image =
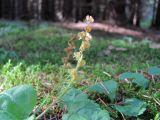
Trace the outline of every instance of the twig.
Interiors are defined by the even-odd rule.
[[[105,86],[104,86],[102,82],[100,82],[101,87],[105,90],[108,95],[109,93],[109,92]]]
[[[41,118],[53,105],[59,101],[57,100],[53,102],[48,106],[48,108],[47,109],[43,111],[40,115],[36,117],[37,120]]]
[[[123,114],[120,112],[120,113],[122,116],[123,120],[126,120]]]
[[[115,115],[113,110],[107,106],[107,104],[100,98],[96,99],[98,100],[105,106],[108,111],[109,109],[109,112],[113,113]]]

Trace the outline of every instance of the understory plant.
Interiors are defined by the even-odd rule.
[[[56,87],[59,89],[55,89],[55,94],[51,93],[48,94],[56,96],[51,102],[52,103],[43,109],[41,115],[39,109],[40,107],[36,108],[33,113],[33,109],[36,103],[36,93],[32,86],[26,85],[17,86],[5,91],[0,94],[0,120],[36,120],[34,119],[40,120],[52,109],[51,114],[56,111],[53,111],[57,108],[61,109],[62,120],[108,120],[121,119],[125,120],[131,118],[141,120],[141,116],[143,113],[148,114],[147,109],[152,109],[155,115],[153,119],[158,120],[160,119],[160,113],[155,113],[155,108],[157,112],[160,104],[160,95],[157,90],[155,94],[151,96],[152,92],[152,85],[155,84],[158,79],[160,74],[160,67],[150,67],[147,73],[138,72],[131,72],[133,71],[123,73],[117,76],[113,79],[101,80],[90,83],[80,86],[79,82],[84,82],[81,79],[81,72],[80,70],[86,67],[86,62],[84,57],[85,53],[90,47],[92,38],[91,34],[92,28],[91,26],[94,20],[91,16],[87,16],[85,20],[86,26],[83,31],[73,36],[68,42],[68,46],[69,47],[65,48],[66,56],[63,60],[64,65],[62,68],[64,71],[64,76],[61,76],[58,82],[54,87]],[[11,79],[12,83],[16,78],[17,74],[15,74],[13,80],[13,73],[11,76],[10,71],[6,73],[8,77],[7,79]],[[149,108],[149,104],[154,103],[153,108]],[[76,42],[80,43],[80,46],[78,48]],[[3,71],[8,71],[5,67]]]
[[[61,98],[71,89],[74,84],[75,86],[77,79],[78,81],[78,72],[79,68],[85,65],[86,63],[84,59],[83,53],[86,52],[84,51],[90,47],[90,42],[92,38],[91,34],[90,33],[92,29],[90,24],[94,22],[94,20],[91,15],[90,17],[89,14],[87,17],[86,15],[85,23],[87,24],[84,30],[85,31],[80,32],[76,35],[73,36],[68,42],[68,47],[64,50],[67,54],[67,56],[63,58],[64,67],[68,72],[70,76],[70,78],[66,86],[62,87],[57,97],[51,105],[36,118],[39,119],[54,105],[60,101],[64,99]],[[81,41],[81,44],[78,50],[77,52],[76,50],[76,46],[74,42],[76,41]],[[72,65],[69,61],[73,58],[77,61],[76,66]]]
[[[104,100],[99,97],[98,100],[101,104],[102,106],[98,105],[96,101],[89,99],[89,95],[83,92],[82,90],[74,88],[73,87],[77,82],[79,78],[78,69],[83,66],[85,65],[84,57],[83,54],[86,49],[90,47],[90,44],[91,36],[89,33],[91,32],[91,28],[88,24],[87,26],[83,32],[78,33],[79,40],[83,40],[78,52],[77,51],[75,52],[76,45],[75,47],[74,42],[76,39],[77,41],[77,36],[74,36],[68,43],[69,47],[64,50],[66,51],[67,55],[68,56],[63,59],[65,68],[67,68],[69,73],[71,77],[71,79],[69,82],[68,87],[66,87],[66,91],[62,92],[66,94],[62,94],[61,100],[59,105],[60,105],[62,109],[66,108],[68,112],[64,112],[62,119],[63,120],[77,120],[75,119],[82,120],[109,120],[113,118],[111,117],[117,118],[119,113],[121,114],[123,120],[124,118],[125,120],[125,116],[130,117],[137,117],[145,112],[147,108],[147,104],[146,102],[135,97],[128,98],[124,95],[123,98],[119,100],[117,99],[118,93],[122,88],[122,87],[118,85],[122,85],[122,86],[127,83],[132,87],[139,90],[138,91],[139,95],[136,97],[140,96],[140,97],[144,96],[141,91],[146,91],[146,93],[149,88],[149,85],[152,84],[142,73],[127,72],[120,75],[118,79],[119,80],[107,80],[99,82],[93,85],[89,85],[87,89],[84,90],[88,93],[92,93],[92,92],[105,95],[105,98]],[[155,68],[150,68],[149,72],[147,73],[150,74],[153,78],[153,72],[158,74],[157,71],[160,71],[157,67]],[[72,57],[76,59],[77,63],[76,67],[74,67],[68,62]],[[93,22],[93,18],[91,16],[87,16],[86,19],[87,23],[89,23]],[[158,105],[160,103],[159,99],[155,98],[152,99],[156,100]],[[106,99],[109,99],[110,103],[106,103],[106,101],[105,100]],[[107,109],[101,109],[103,105]]]

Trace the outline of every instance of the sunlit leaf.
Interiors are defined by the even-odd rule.
[[[6,112],[4,112],[0,110],[0,120],[17,120],[17,118],[15,118],[15,117],[11,115]]]
[[[114,108],[121,113],[122,113],[127,116],[137,116],[143,114],[143,113],[146,109],[146,103],[135,98],[131,98],[133,99],[127,99],[125,100],[123,105],[114,105]]]
[[[12,116],[17,119],[12,119],[15,120],[22,120],[28,118],[30,113],[31,113],[35,105],[36,101],[36,92],[33,88],[32,86],[28,85],[20,85],[22,86],[17,86],[10,89],[0,94],[0,112],[2,113],[2,112],[6,114],[4,114],[0,114],[0,117],[9,115],[8,117]]]
[[[66,103],[73,102],[80,102],[86,100],[87,100],[88,97],[87,94],[84,93],[77,89],[73,88],[71,90],[70,89],[68,93],[64,95],[62,100],[64,100],[62,101]]]
[[[110,118],[108,112],[106,110],[102,110],[98,104],[94,103],[94,101],[88,99],[87,94],[86,94],[79,90],[73,88],[73,89],[70,90],[67,94],[63,96],[62,100],[63,100],[62,104],[67,106],[68,113],[63,115],[63,116],[62,120],[110,120]]]
[[[106,94],[106,96],[107,94],[109,98],[113,101],[114,100],[116,96],[116,92],[118,88],[117,82],[116,82],[113,80],[108,80],[110,81],[106,81],[104,82],[98,83],[90,87],[89,88],[90,91],[93,91]]]
[[[120,80],[124,80],[128,79],[126,80],[131,79],[132,81],[131,82],[136,84],[141,87],[145,89],[147,88],[149,84],[149,80],[145,78],[142,74],[138,73],[124,72],[126,73],[121,74],[120,76]]]
[[[149,72],[148,70],[149,74],[156,75],[160,75],[160,68],[158,67],[153,67],[149,68]]]

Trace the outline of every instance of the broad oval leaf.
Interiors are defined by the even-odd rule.
[[[71,102],[76,102],[83,101],[87,100],[88,97],[87,94],[86,94],[83,92],[77,89],[73,88],[69,90],[67,94],[64,95],[62,100],[66,103]]]
[[[89,90],[92,91],[93,91],[106,94],[107,95],[108,95],[112,102],[114,100],[116,96],[116,92],[118,88],[118,86],[117,82],[113,81],[115,80],[110,80],[108,81],[107,81],[95,84],[95,85],[89,87]]]
[[[18,120],[18,119],[11,115],[5,112],[1,111],[0,112],[0,120]]]
[[[158,67],[150,67],[148,73],[154,75],[160,75],[160,68]]]
[[[94,101],[88,99],[88,98],[87,94],[86,94],[79,90],[72,88],[74,89],[72,89],[65,94],[62,99],[63,100],[62,104],[67,106],[68,113],[64,115],[63,116],[62,120],[77,120],[75,119],[82,120],[110,120],[110,118],[108,112],[104,110],[102,110],[98,104],[94,103]]]
[[[70,113],[63,115],[62,120],[110,120],[109,114],[104,110],[99,111],[101,112],[92,112],[92,115],[91,113],[89,117],[87,112],[87,114],[75,113]],[[84,112],[88,110],[85,109],[82,109],[82,112],[84,110]]]
[[[0,110],[7,113],[7,114],[11,115],[15,117],[19,120],[22,120],[27,118],[32,111],[36,103],[36,92],[33,88],[32,86],[28,85],[19,85],[21,86],[17,86],[10,89],[0,94]]]
[[[149,84],[149,80],[145,78],[142,74],[138,73],[126,72],[122,74],[121,74],[119,78],[120,78],[120,80],[132,79],[132,83],[134,83],[141,87],[145,89],[147,88]]]
[[[16,119],[21,117],[19,115],[18,113],[21,113],[21,110],[19,109],[17,109],[17,107],[15,103],[14,102],[13,103],[11,99],[8,95],[0,94],[0,110],[1,112],[0,117],[5,116],[7,117],[8,115],[9,119],[11,115],[15,115],[14,116]],[[5,115],[2,114],[3,112],[4,114]]]
[[[127,99],[125,100],[123,105],[114,105],[113,107],[118,111],[121,113],[122,113],[127,116],[137,116],[143,114],[143,113],[146,109],[146,103],[135,98],[131,98],[133,99]]]

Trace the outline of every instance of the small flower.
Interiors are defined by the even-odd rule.
[[[88,25],[85,29],[86,32],[91,32],[92,28],[89,26]]]
[[[88,41],[82,41],[82,43],[80,47],[80,50],[83,51],[88,48],[90,47],[90,42]]]
[[[74,58],[76,58],[77,62],[81,57],[81,53],[79,52],[75,52],[74,54]]]
[[[81,54],[79,59],[77,61],[77,68],[84,66],[86,62],[85,61],[84,59],[83,61],[83,54]]]
[[[86,23],[93,23],[94,21],[93,17],[88,15],[86,17],[86,21],[85,19]]]
[[[79,40],[84,39],[84,38],[86,35],[87,34],[83,31],[81,32],[79,32],[78,35]]]
[[[78,63],[78,65],[76,66],[80,67],[84,66],[86,64],[85,60],[81,59]]]
[[[89,41],[92,39],[92,35],[91,37],[90,33],[86,33],[86,35],[84,39],[84,40]]]

